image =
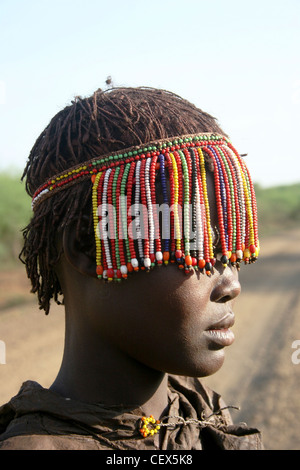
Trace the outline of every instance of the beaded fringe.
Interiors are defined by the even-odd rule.
[[[241,260],[247,264],[256,260],[259,253],[256,200],[252,181],[245,162],[226,137],[213,134],[200,134],[191,136],[184,136],[147,144],[141,148],[134,147],[125,151],[90,161],[53,178],[40,188],[33,197],[33,207],[56,191],[78,182],[83,178],[91,177],[94,231],[95,233],[97,277],[109,280],[120,280],[127,277],[128,273],[140,269],[148,271],[156,265],[175,263],[188,274],[193,269],[202,269],[210,276],[216,261],[214,250],[206,179],[207,165],[213,170],[221,251],[220,260],[224,266],[230,264],[239,266]],[[160,184],[159,193],[155,187]],[[162,200],[157,201],[158,194]]]

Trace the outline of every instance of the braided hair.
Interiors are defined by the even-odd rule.
[[[53,117],[49,124],[37,139],[30,153],[22,178],[26,183],[26,191],[32,197],[36,189],[53,176],[64,171],[73,166],[102,155],[158,139],[179,135],[203,132],[212,132],[225,135],[215,118],[173,93],[163,90],[144,87],[136,88],[118,87],[94,92],[92,96],[85,98],[77,97],[66,107]],[[93,256],[95,251],[93,233],[92,208],[90,202],[90,183],[85,181],[56,194],[38,205],[27,227],[23,230],[24,244],[19,258],[26,266],[27,274],[31,282],[33,293],[37,293],[40,308],[48,315],[51,299],[58,303],[62,290],[54,268],[61,255],[57,247],[57,236],[71,222],[76,224],[76,239],[80,249]]]

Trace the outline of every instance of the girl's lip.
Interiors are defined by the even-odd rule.
[[[206,330],[204,333],[208,340],[212,343],[222,346],[222,347],[229,346],[234,342],[235,336],[234,338],[234,333],[229,328],[226,328],[222,329],[216,329]]]
[[[234,341],[234,334],[230,329],[234,324],[235,318],[233,312],[229,312],[225,315],[218,321],[207,328],[204,333],[208,340],[213,343],[222,347],[231,345]]]
[[[226,314],[219,320],[215,323],[209,326],[206,330],[206,331],[215,330],[221,330],[230,328],[234,325],[235,319],[233,312],[229,312]]]

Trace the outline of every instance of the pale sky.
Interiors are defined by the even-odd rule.
[[[268,186],[300,182],[300,145],[297,138],[300,128],[300,0],[253,0],[249,2],[238,0],[174,0],[128,1],[76,0],[0,0],[0,170],[12,168],[20,172],[36,139],[55,114],[69,103],[75,95],[88,96],[96,89],[105,87],[105,78],[110,75],[115,86],[151,86],[167,89],[180,95],[216,117],[240,153],[248,153],[247,162],[255,182]]]

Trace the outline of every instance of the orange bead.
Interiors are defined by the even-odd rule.
[[[127,268],[128,272],[133,272],[133,268],[131,263],[129,261],[127,264]]]
[[[188,254],[185,258],[185,262],[187,266],[192,266],[192,257],[189,255]]]
[[[235,263],[237,259],[237,257],[235,253],[233,253],[230,258],[230,261],[233,263]]]
[[[96,271],[97,275],[101,276],[103,273],[103,268],[100,264],[98,267],[97,265]]]
[[[204,259],[200,259],[198,263],[198,267],[201,269],[203,269],[205,267],[205,263],[206,264]]]

